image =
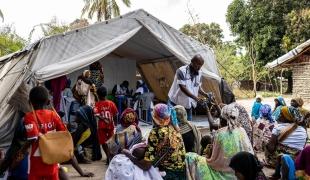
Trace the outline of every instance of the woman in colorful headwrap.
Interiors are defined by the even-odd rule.
[[[128,108],[123,111],[123,112],[120,117],[120,125],[116,128],[116,132],[107,142],[111,155],[113,156],[120,153],[122,149],[129,149],[134,145],[141,142],[142,140],[142,134],[140,129],[138,125],[138,118],[136,113],[133,109],[129,108]]]
[[[271,137],[272,133],[272,130],[274,126],[272,117],[271,116],[271,106],[267,104],[265,104],[261,106],[260,111],[260,117],[255,123],[253,126],[253,146],[256,151],[263,151],[263,146],[268,142]]]
[[[180,133],[181,133],[183,140],[185,146],[186,152],[194,152],[199,153],[201,152],[200,147],[201,138],[201,134],[200,132],[195,125],[191,124],[187,119],[187,114],[186,110],[183,106],[179,105],[178,105],[174,107],[174,108],[176,112],[176,116],[179,122]]]
[[[258,160],[257,157],[252,154],[248,152],[240,152],[238,153],[232,157],[229,165],[235,172],[235,174],[239,180],[267,180],[267,179],[262,170],[264,168],[263,167]]]
[[[299,154],[296,158],[295,162],[296,174],[297,178],[301,180],[306,180],[310,179],[310,146],[306,146]]]
[[[298,109],[291,106],[283,106],[281,109],[279,118],[278,119],[278,123],[273,129],[271,138],[267,144],[265,148],[265,153],[266,163],[272,167],[276,167],[276,171],[272,177],[280,177],[280,169],[279,167],[280,161],[279,157],[283,154],[291,155],[294,160],[295,156],[303,149],[306,142],[307,136],[306,130],[301,126],[298,125],[299,120],[300,122],[301,117],[299,113]]]
[[[187,153],[185,161],[186,161],[187,175],[187,180],[204,179],[236,179],[232,169],[229,167],[230,159],[238,152],[244,151],[254,154],[252,146],[246,132],[236,120],[239,116],[239,111],[237,107],[233,103],[223,107],[221,113],[221,118],[220,123],[222,128],[219,129],[216,133],[213,142],[212,154],[208,157],[199,156],[198,154],[194,153]]]
[[[158,167],[160,171],[165,171],[166,173],[165,180],[169,179],[170,180],[178,179],[179,180],[185,180],[185,165],[184,161],[185,155],[185,150],[181,134],[174,129],[170,122],[171,109],[165,104],[157,104],[154,108],[152,115],[153,116],[154,126],[149,135],[148,139],[148,143],[145,155],[143,160],[138,160],[132,157],[131,159],[137,166],[144,170],[149,170],[152,165]],[[128,154],[126,153],[127,156],[131,156]]]
[[[274,121],[277,121],[280,115],[281,109],[282,106],[286,106],[286,104],[283,97],[282,96],[278,96],[275,100],[274,98],[275,105],[274,110],[272,114],[272,117]]]

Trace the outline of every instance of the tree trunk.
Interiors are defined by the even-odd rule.
[[[288,77],[288,85],[286,93],[292,93],[293,87],[293,80],[292,73],[289,73],[287,79]]]
[[[280,82],[280,93],[282,96],[283,92],[283,69],[281,69]]]
[[[254,50],[255,52],[254,45],[254,41],[252,40],[249,45],[248,47],[249,53],[250,51],[250,56],[252,69],[252,73],[253,87],[254,96],[256,97],[257,92],[256,89],[257,89],[256,86],[257,79],[255,67],[256,65],[256,56]]]
[[[256,93],[257,85],[256,87],[257,82],[256,84],[257,79],[256,78],[255,63],[252,63],[252,72],[253,86],[253,90],[255,98],[256,96],[257,91]]]

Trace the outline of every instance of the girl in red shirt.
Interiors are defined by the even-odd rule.
[[[99,143],[101,144],[104,151],[107,157],[107,163],[108,165],[111,159],[110,153],[107,145],[106,142],[113,136],[115,127],[114,125],[114,121],[117,117],[118,111],[116,106],[112,101],[108,100],[105,99],[105,98],[107,94],[107,89],[103,86],[101,86],[97,91],[98,99],[99,97],[99,102],[96,103],[94,108],[94,112],[95,116],[99,118],[98,123],[98,135]]]

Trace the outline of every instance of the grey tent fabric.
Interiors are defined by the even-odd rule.
[[[235,98],[235,97],[231,89],[227,83],[224,79],[223,77],[220,84],[221,98],[223,103],[226,104],[230,104],[236,101]]]
[[[23,83],[27,84],[27,87],[31,87],[39,83],[68,74],[86,67],[90,64],[101,59],[110,54],[116,53],[121,56],[134,55],[138,63],[160,60],[166,58],[175,57],[183,64],[189,64],[191,59],[194,55],[199,54],[204,58],[205,62],[202,69],[204,77],[214,79],[220,83],[221,79],[213,51],[210,47],[204,45],[173,28],[143,10],[137,10],[111,20],[105,21],[65,33],[44,38],[26,47],[20,51],[0,58],[0,137],[2,137],[2,133],[11,131],[13,126],[8,126],[9,122],[14,120],[14,113],[21,110],[19,105],[29,103],[23,98],[18,98],[22,95],[17,92],[18,88],[23,88]],[[28,94],[29,88],[25,88],[24,94]],[[7,144],[5,140],[1,140],[0,144]],[[16,103],[16,99],[20,99],[20,103]],[[133,50],[137,52],[130,52]],[[8,128],[7,130],[2,128]]]

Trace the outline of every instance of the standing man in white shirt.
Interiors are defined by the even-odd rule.
[[[192,108],[194,108],[197,106],[197,102],[203,100],[197,96],[200,92],[203,96],[207,96],[207,93],[203,90],[201,86],[202,82],[202,71],[200,70],[204,63],[204,61],[201,55],[197,54],[191,59],[191,63],[188,65],[183,66],[178,69],[177,70],[174,79],[173,83],[168,94],[169,99],[169,103],[173,105],[180,105],[184,106],[187,112],[189,122],[190,121],[192,120]]]

